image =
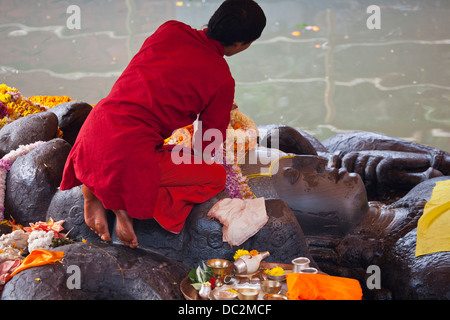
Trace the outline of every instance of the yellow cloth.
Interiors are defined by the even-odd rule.
[[[359,282],[357,280],[343,277],[339,277],[320,274],[287,273],[286,276],[286,281],[288,289],[287,295],[290,300],[362,300],[362,289]]]
[[[39,266],[47,264],[56,262],[62,259],[64,255],[64,251],[52,251],[41,249],[36,249],[31,252],[22,262],[18,268],[13,271],[10,276],[11,277],[23,270],[32,267]]]
[[[431,199],[425,206],[423,214],[419,219],[417,228],[416,257],[422,255],[437,252],[446,251],[450,251],[450,180],[446,180],[437,182],[432,192]]]

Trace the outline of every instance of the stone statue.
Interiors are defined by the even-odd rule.
[[[450,179],[449,172],[450,157],[448,153],[394,138],[364,132],[340,135],[346,141],[350,140],[354,143],[342,142],[348,149],[331,149],[333,153],[328,153],[324,147],[306,134],[296,133],[294,129],[284,127],[280,130],[274,130],[284,151],[280,156],[275,174],[254,178],[269,180],[264,188],[259,188],[257,183],[251,185],[256,196],[267,194],[267,184],[274,189],[270,192],[290,205],[308,241],[310,250],[316,261],[326,272],[354,277],[361,280],[367,278],[366,268],[376,264],[383,272],[383,289],[369,291],[365,285],[365,297],[408,299],[450,299],[450,252],[441,252],[415,257],[416,233],[417,223],[437,181]],[[400,190],[386,203],[368,199],[365,195],[366,189],[361,177],[365,178],[366,186],[374,182],[393,189],[397,184]],[[304,155],[312,153],[296,149],[309,141],[318,147],[317,155]],[[362,150],[376,147],[378,141],[382,150]],[[292,149],[302,155],[288,156]],[[399,151],[386,149],[394,144]],[[350,173],[346,170],[353,168],[358,174]],[[405,190],[409,191],[402,197],[397,196]],[[354,165],[348,165],[349,159],[355,160]],[[310,205],[310,199],[314,199],[314,205]],[[370,178],[369,171],[375,171]],[[395,173],[395,180],[389,177]],[[401,281],[401,288],[395,284]],[[296,138],[303,142],[295,142]]]
[[[337,134],[323,141],[322,143],[306,132],[282,125],[259,126],[259,133],[264,133],[261,137],[261,145],[270,148],[273,140],[278,141],[279,149],[284,152],[299,155],[318,155],[328,159],[330,167],[343,168],[350,172],[359,174],[365,185],[369,199],[387,201],[404,196],[412,188],[418,184],[431,178],[450,175],[450,156],[448,152],[404,140],[370,132],[356,131]]]
[[[255,150],[257,162],[241,166],[255,195],[265,197],[269,221],[258,233],[243,244],[244,248],[271,252],[270,261],[289,263],[294,256],[309,256],[313,265],[330,274],[358,278],[364,290],[367,266],[378,265],[382,271],[382,289],[365,291],[367,299],[449,299],[449,252],[444,252],[413,258],[416,225],[435,182],[440,179],[449,179],[449,153],[374,134],[353,134],[353,138],[343,135],[333,143],[321,143],[305,133],[289,127],[272,125],[265,135],[261,135],[261,145],[274,133],[279,139],[278,149],[261,147]],[[180,294],[172,285],[180,281],[189,269],[208,259],[218,257],[231,259],[235,249],[222,241],[222,224],[205,216],[210,208],[227,194],[223,193],[204,203],[195,206],[187,220],[183,231],[177,236],[162,229],[154,220],[134,222],[141,247],[136,250],[123,247],[114,235],[114,215],[110,216],[113,242],[105,245],[84,223],[83,197],[80,188],[64,191],[56,189],[71,142],[56,137],[57,125],[45,125],[45,135],[38,138],[48,141],[13,165],[7,179],[6,213],[23,225],[40,220],[65,220],[64,228],[69,232],[69,237],[79,242],[58,248],[67,252],[67,263],[60,266],[43,266],[38,268],[48,277],[45,293],[36,286],[28,287],[29,282],[36,277],[37,270],[33,268],[21,272],[5,285],[2,299],[38,298],[57,299],[106,299],[108,294],[94,295],[95,290],[117,291],[111,298],[146,299],[180,299]],[[6,153],[14,149],[1,144],[10,136],[15,136],[14,143],[20,146],[29,136],[20,129],[35,126],[42,128],[42,121],[54,122],[54,117],[48,110],[39,116],[25,117],[20,127],[11,123],[0,130],[0,148]],[[82,271],[86,278],[93,280],[84,289],[75,293],[53,287],[66,281],[68,263],[76,263],[78,256],[86,267]],[[62,106],[58,114],[58,121],[72,119],[79,125],[90,109],[82,103]],[[386,187],[395,189],[397,185],[402,190],[386,203],[382,190]],[[111,281],[95,281],[97,261]],[[359,139],[358,147],[334,148],[342,139],[346,145]],[[145,271],[149,264],[155,272],[150,276]],[[123,282],[130,284],[131,291],[124,291]],[[63,116],[80,110],[81,116]],[[393,171],[398,173],[395,181],[389,178]],[[69,131],[72,142],[77,130]],[[19,188],[32,184],[33,188]],[[380,149],[376,149],[378,140]]]

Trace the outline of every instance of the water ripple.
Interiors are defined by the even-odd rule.
[[[319,38],[299,39],[295,39],[283,36],[277,36],[272,38],[263,40],[260,39],[256,41],[253,45],[257,45],[272,44],[281,42],[298,43],[320,42],[328,41],[327,40],[327,38]]]
[[[68,80],[79,80],[85,78],[91,77],[108,78],[115,78],[119,77],[123,70],[118,71],[102,72],[77,72],[63,73],[59,73],[46,69],[30,69],[25,71],[19,70],[6,66],[0,66],[0,74],[27,74],[31,73],[40,72],[46,73],[52,77],[57,78]]]
[[[18,30],[14,30],[8,33],[8,36],[14,37],[15,36],[25,36],[32,32],[51,32],[55,34],[60,38],[72,38],[105,35],[114,39],[124,39],[129,38],[129,35],[119,35],[114,31],[99,31],[76,34],[64,35],[64,30],[68,28],[64,25],[59,25],[35,27],[30,26],[20,23],[7,23],[5,24],[0,24],[0,28],[12,28],[10,27],[18,28]],[[441,39],[439,40],[397,40],[381,42],[356,42],[345,44],[336,44],[334,48],[345,49],[360,46],[385,46],[401,44],[439,45],[446,45],[450,44],[450,39]],[[323,43],[322,48],[327,48],[328,43],[328,39],[325,37],[310,38],[306,39],[298,38],[295,39],[284,36],[277,36],[267,39],[260,39],[254,43],[254,45],[275,44],[282,42],[289,43],[300,43],[321,42]],[[140,36],[138,35],[148,36],[148,33],[144,33],[140,34],[138,33],[133,36]]]
[[[349,81],[334,81],[334,85],[341,86],[353,87],[365,83],[369,83],[373,84],[376,88],[382,91],[402,90],[402,89],[418,87],[427,87],[446,90],[450,90],[450,87],[431,83],[427,83],[407,84],[387,87],[380,84],[384,78],[380,78],[356,78]],[[325,82],[328,80],[324,77],[325,78],[314,78],[292,79],[276,79],[270,78],[263,80],[259,81],[247,82],[236,82],[236,84],[243,86],[248,86],[268,84],[275,83],[306,83],[321,82]]]
[[[359,46],[368,46],[366,47],[375,46],[386,46],[402,44],[408,44],[431,45],[446,45],[450,44],[450,39],[442,39],[438,40],[399,40],[380,42],[362,42],[358,43],[358,42],[346,44],[340,44],[335,46],[335,48],[342,50]]]
[[[324,82],[327,80],[324,78],[317,78],[287,79],[277,79],[269,78],[267,79],[258,81],[246,82],[242,82],[236,81],[236,85],[246,86],[261,85],[265,84],[278,83],[307,83],[320,82]]]
[[[428,40],[412,40],[396,40],[380,42],[355,42],[344,44],[338,44],[334,45],[334,49],[344,50],[350,48],[361,46],[367,46],[365,47],[376,46],[386,46],[402,44],[408,44],[431,45],[446,45],[450,44],[450,39]],[[319,42],[324,43],[320,46],[324,49],[329,48],[329,40],[324,37],[304,39],[293,39],[288,37],[282,36],[277,36],[272,38],[263,40],[257,40],[253,45],[275,44],[280,42],[291,43],[300,43]]]
[[[37,27],[33,27],[29,26],[19,23],[10,23],[6,24],[0,24],[0,28],[18,28],[17,30],[13,30],[7,34],[11,37],[24,36],[31,32],[50,32],[56,34],[60,39],[67,38],[75,38],[105,35],[113,39],[124,39],[129,37],[129,35],[118,35],[113,31],[98,31],[86,33],[76,34],[64,35],[64,31],[68,28],[64,25],[58,25]]]
[[[384,79],[376,77],[377,78],[356,78],[350,81],[345,82],[341,81],[335,81],[335,84],[341,86],[346,86],[351,87],[356,86],[363,83],[371,83],[378,89],[382,91],[402,90],[402,89],[418,87],[427,87],[446,90],[450,90],[450,87],[431,83],[425,83],[407,84],[387,87],[380,84]]]

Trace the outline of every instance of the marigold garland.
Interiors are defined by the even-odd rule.
[[[29,100],[36,104],[50,108],[60,104],[72,101],[72,99],[68,96],[34,96],[29,98]]]
[[[257,128],[253,121],[237,109],[231,111],[230,123],[227,129],[227,135],[223,150],[220,150],[214,157],[215,161],[221,163],[227,171],[226,179],[226,183],[224,191],[232,198],[250,199],[255,197],[249,186],[247,177],[243,175],[240,167],[238,163],[244,153],[257,146]],[[169,138],[165,139],[164,144],[169,145],[179,144],[185,147],[192,148],[192,139],[194,132],[194,125],[189,125],[175,131]]]

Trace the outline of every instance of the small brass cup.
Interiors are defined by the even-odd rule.
[[[223,284],[223,278],[226,274],[232,264],[230,261],[223,259],[211,259],[206,262],[207,266],[213,269],[216,280],[215,285],[220,288]]]
[[[237,292],[239,300],[257,300],[259,294],[259,290],[247,288],[241,288],[243,289],[238,289]]]
[[[279,281],[269,280],[264,280],[260,282],[261,289],[263,293],[268,294],[277,294],[280,292],[282,285]]]

